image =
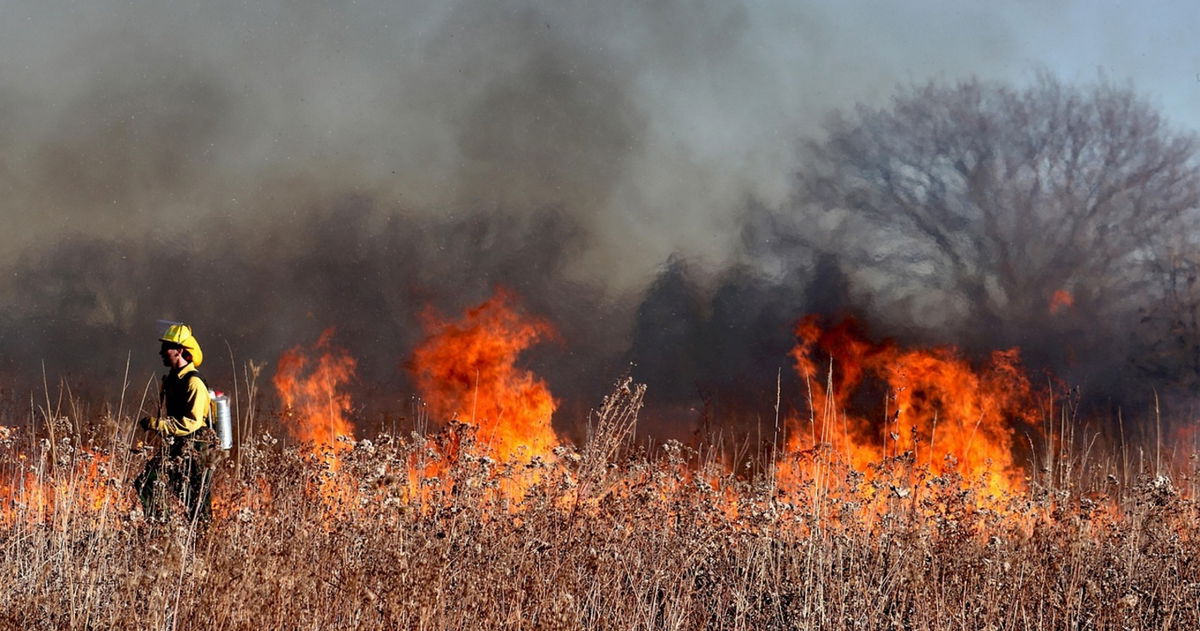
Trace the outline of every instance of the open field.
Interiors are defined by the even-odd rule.
[[[931,2],[492,0],[0,1],[0,631],[520,630],[1200,631],[1200,48],[1200,2]]]
[[[718,462],[674,443],[643,450],[629,444],[642,389],[624,387],[593,418],[591,440],[579,448],[558,448],[552,457],[500,462],[484,456],[469,426],[455,424],[435,437],[386,437],[288,449],[263,435],[217,466],[214,521],[207,529],[181,520],[147,524],[129,487],[148,455],[130,452],[122,424],[97,425],[96,439],[77,434],[52,444],[7,431],[0,454],[0,582],[0,627],[34,629],[873,629],[1200,629],[1200,515],[1182,473],[1112,475],[1069,456],[1058,459],[1002,498],[950,470],[935,475],[901,453],[865,474],[850,471],[832,446],[794,455],[754,474],[735,476]]]

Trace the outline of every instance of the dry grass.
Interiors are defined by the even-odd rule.
[[[342,451],[336,473],[298,449],[281,449],[265,436],[219,467],[217,519],[206,531],[186,523],[146,524],[133,505],[129,484],[148,456],[130,453],[119,430],[78,450],[79,435],[51,445],[10,433],[0,449],[0,478],[9,486],[0,532],[0,628],[45,629],[1187,629],[1200,628],[1200,571],[1196,505],[1159,477],[1096,481],[1109,494],[1081,497],[1070,485],[1052,489],[1033,481],[1032,490],[985,510],[962,479],[924,475],[901,457],[884,464],[882,475],[913,482],[906,490],[870,483],[823,455],[810,456],[820,479],[783,493],[768,475],[743,481],[674,443],[646,452],[624,447],[640,390],[619,390],[596,424],[595,440],[578,450],[563,450],[554,464],[506,465],[472,456],[469,431],[440,437],[443,451],[455,440],[460,457],[447,463],[429,439],[380,436]],[[500,491],[507,485],[531,485],[520,502]],[[412,468],[438,472],[437,479],[409,482]],[[31,489],[55,487],[51,504],[36,501]],[[324,479],[340,494],[332,499],[318,492]]]

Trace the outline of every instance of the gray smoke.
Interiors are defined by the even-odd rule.
[[[106,238],[178,238],[213,218],[236,218],[240,230],[278,230],[302,208],[327,206],[349,193],[371,198],[382,210],[421,216],[485,212],[497,206],[530,213],[552,205],[573,216],[588,237],[566,266],[572,276],[619,293],[642,288],[651,274],[673,251],[720,267],[733,253],[736,214],[751,195],[775,204],[787,197],[793,143],[832,106],[885,97],[899,78],[927,65],[930,72],[1026,71],[1013,37],[1024,13],[978,10],[956,18],[939,11],[864,7],[833,11],[821,3],[769,3],[753,8],[712,1],[633,4],[588,2],[370,1],[341,6],[311,1],[242,3],[223,0],[192,8],[142,0],[133,2],[7,3],[0,37],[0,136],[5,146],[0,173],[4,212],[21,229],[0,236],[5,264],[26,248],[43,246],[70,231]],[[901,38],[898,22],[927,30],[921,38]],[[953,26],[958,18],[973,24],[970,35]]]
[[[361,360],[359,387],[384,410],[412,393],[402,363],[422,334],[418,314],[429,305],[451,314],[487,298],[497,285],[513,288],[530,312],[552,319],[564,339],[529,354],[560,396],[585,408],[624,370],[650,381],[663,406],[689,410],[743,382],[754,400],[788,367],[791,321],[804,310],[861,309],[836,259],[817,256],[773,227],[771,209],[788,203],[798,139],[815,134],[829,109],[884,99],[898,82],[929,74],[1019,77],[1029,69],[1024,35],[1055,33],[1064,15],[1031,5],[994,9],[866,5],[837,9],[821,2],[770,2],[744,6],[713,0],[637,3],[500,1],[214,2],[195,4],[102,1],[83,4],[4,2],[0,40],[0,216],[9,230],[0,231],[0,368],[7,383],[40,382],[40,365],[114,400],[128,354],[136,377],[156,372],[155,320],[188,320],[205,342],[214,379],[233,379],[230,358],[268,360],[336,325],[336,339]]]

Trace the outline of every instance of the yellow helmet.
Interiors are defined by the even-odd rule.
[[[192,356],[192,362],[196,367],[200,366],[203,360],[203,354],[197,339],[194,336],[190,327],[183,324],[172,324],[159,339],[162,341],[179,345],[186,349]]]

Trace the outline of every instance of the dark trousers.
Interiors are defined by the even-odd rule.
[[[134,482],[147,520],[164,521],[172,515],[172,506],[178,501],[186,511],[186,517],[191,522],[206,524],[211,520],[211,496],[212,470],[205,464],[204,452],[208,447],[206,443],[186,437],[175,437],[165,454],[159,453],[148,461],[145,468]]]

